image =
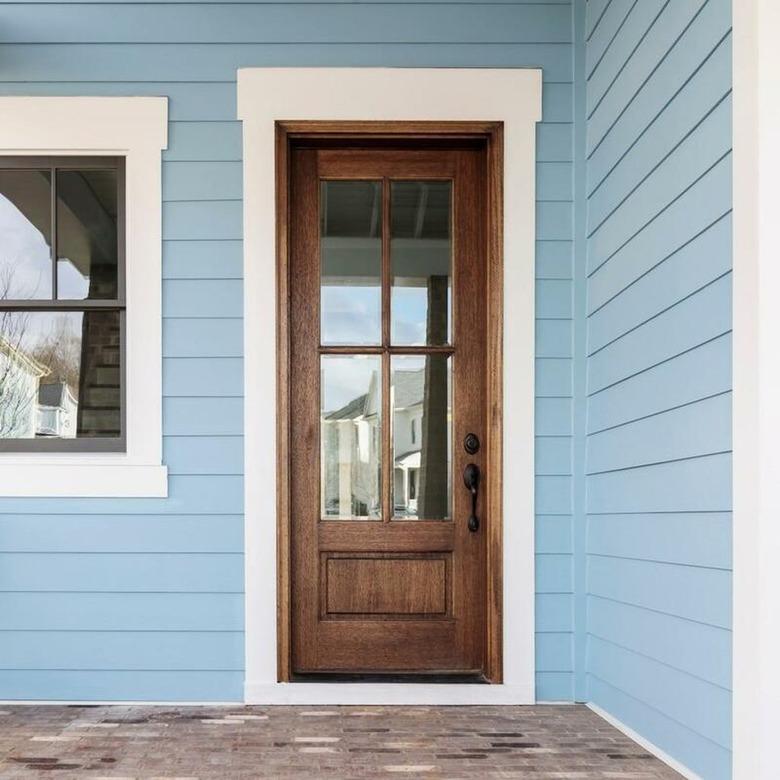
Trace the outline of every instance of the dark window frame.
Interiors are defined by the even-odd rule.
[[[49,170],[51,178],[51,237],[50,246],[52,269],[52,290],[50,299],[12,299],[0,300],[0,311],[34,312],[74,312],[99,311],[118,312],[120,327],[119,373],[120,401],[120,433],[119,437],[65,438],[0,439],[0,453],[98,453],[102,452],[121,453],[126,452],[127,439],[126,422],[127,407],[126,400],[126,195],[124,156],[25,156],[0,156],[0,169],[20,169]],[[64,170],[115,170],[117,178],[117,299],[56,300],[58,255],[57,234],[57,171]]]

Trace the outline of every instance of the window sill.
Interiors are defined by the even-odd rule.
[[[60,457],[38,454],[27,456],[16,454],[0,456],[0,497],[36,497],[40,498],[63,497],[81,498],[86,497],[114,498],[135,497],[150,497],[165,498],[168,494],[168,471],[165,465],[132,462],[126,455],[98,455],[78,456],[65,454]]]

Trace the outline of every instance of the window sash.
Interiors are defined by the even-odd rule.
[[[118,311],[120,323],[119,383],[120,391],[120,437],[62,438],[33,438],[29,439],[9,438],[0,439],[0,452],[25,453],[84,453],[125,452],[127,443],[126,337],[125,266],[126,245],[125,234],[125,211],[126,197],[124,157],[102,156],[0,156],[0,169],[49,169],[51,176],[51,235],[52,297],[48,299],[0,299],[0,311],[36,312]],[[57,299],[57,265],[58,261],[57,220],[57,170],[103,170],[117,170],[117,299]]]

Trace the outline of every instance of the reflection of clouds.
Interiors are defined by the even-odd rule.
[[[50,249],[43,235],[19,210],[11,201],[0,193],[0,254],[0,295],[6,299],[15,298],[25,299],[46,296],[50,293],[51,270]]]
[[[370,388],[372,376],[378,374],[380,365],[379,358],[375,356],[357,356],[343,357],[323,356],[322,361],[322,408],[325,415],[341,408],[356,398],[368,392]]]
[[[379,287],[371,286],[348,287],[344,286],[323,286],[321,292],[322,320],[322,339],[324,343],[335,344],[352,344],[379,343],[380,331],[380,309],[381,299]]]

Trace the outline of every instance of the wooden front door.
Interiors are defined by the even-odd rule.
[[[488,416],[488,195],[485,146],[473,143],[351,144],[308,140],[290,147],[288,159],[288,378],[290,609],[290,677],[315,673],[405,675],[410,674],[485,675],[488,648],[486,541],[490,528],[485,473],[491,425]]]

